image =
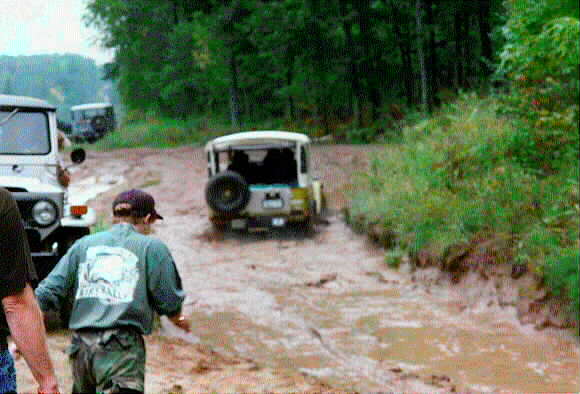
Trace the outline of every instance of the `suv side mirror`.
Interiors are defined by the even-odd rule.
[[[72,151],[70,157],[71,157],[71,161],[75,164],[80,164],[85,161],[86,157],[86,153],[84,149],[82,148],[77,148]]]

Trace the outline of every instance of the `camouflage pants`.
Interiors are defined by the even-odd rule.
[[[114,329],[74,331],[72,341],[68,351],[73,370],[73,393],[116,393],[125,389],[129,389],[144,393],[145,363],[145,345],[142,335],[134,329],[115,328]]]

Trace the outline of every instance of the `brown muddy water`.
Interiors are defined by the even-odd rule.
[[[193,340],[208,344],[222,352],[249,358],[263,365],[279,368],[292,368],[319,378],[337,388],[367,392],[385,390],[449,390],[453,385],[459,391],[580,392],[580,344],[571,332],[548,329],[541,331],[519,324],[514,307],[488,306],[494,294],[482,294],[480,298],[465,303],[462,290],[443,285],[431,285],[412,281],[410,272],[390,270],[384,262],[383,251],[350,230],[336,212],[344,200],[341,194],[332,194],[332,189],[349,183],[352,172],[363,168],[368,153],[362,148],[350,146],[318,147],[314,152],[326,189],[330,191],[335,210],[327,226],[318,226],[316,234],[310,237],[288,231],[251,234],[229,232],[221,235],[210,232],[203,192],[207,177],[204,156],[200,149],[184,148],[169,151],[125,152],[96,154],[99,161],[116,162],[129,187],[147,183],[148,176],[157,178],[146,189],[158,199],[158,210],[166,219],[156,225],[156,235],[169,245],[180,271],[188,297],[186,310],[193,320]],[[102,205],[109,208],[107,199]]]

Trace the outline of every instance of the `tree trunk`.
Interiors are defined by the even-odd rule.
[[[465,11],[463,16],[461,26],[462,33],[463,38],[462,45],[462,55],[464,62],[464,72],[463,87],[469,89],[471,86],[469,76],[474,75],[473,69],[476,62],[472,57],[472,53],[469,38],[471,13],[469,11]]]
[[[439,103],[436,95],[438,91],[438,76],[439,78],[437,55],[435,37],[435,28],[433,8],[433,0],[426,0],[425,6],[426,8],[426,17],[429,49],[428,52],[427,71],[429,90],[428,100],[430,113],[433,109],[433,105],[438,105]]]
[[[478,0],[478,20],[479,30],[482,52],[482,58],[481,65],[484,76],[486,77],[490,75],[492,70],[490,66],[492,61],[493,52],[492,51],[492,45],[490,35],[491,31],[490,22],[490,0]]]
[[[229,61],[231,82],[230,89],[230,101],[231,121],[232,127],[237,128],[239,131],[241,128],[239,95],[237,66],[235,54],[232,50],[230,53]]]
[[[393,20],[402,23],[394,23],[394,31],[397,43],[398,43],[402,61],[402,70],[405,93],[407,104],[410,105],[414,104],[415,99],[414,94],[413,68],[411,54],[411,42],[408,30],[402,31],[400,25],[406,25],[408,28],[409,20],[403,20],[403,15],[398,10],[395,5],[393,8]]]
[[[349,55],[348,64],[348,77],[351,89],[349,103],[349,116],[355,116],[357,127],[361,127],[362,123],[362,116],[358,104],[363,93],[361,87],[356,60],[358,52],[355,47],[352,32],[352,20],[347,9],[347,1],[342,0],[339,2],[341,15],[343,19],[343,26],[346,37],[346,50]]]
[[[464,67],[463,48],[463,44],[464,38],[462,35],[462,26],[463,22],[462,20],[464,16],[462,7],[458,6],[455,11],[454,18],[454,24],[455,58],[455,86],[456,90],[463,88],[465,84],[464,77]]]
[[[178,6],[178,2],[177,0],[173,0],[171,1],[172,5],[173,17],[173,21],[174,25],[177,25],[179,23]]]
[[[360,82],[358,99],[359,103],[359,127],[363,127],[363,120],[362,107],[370,93],[371,118],[375,117],[376,111],[375,99],[378,93],[372,91],[377,89],[373,80],[375,76],[375,68],[372,62],[373,56],[371,44],[373,40],[370,33],[370,0],[360,0],[353,2],[356,9],[355,20],[359,23],[360,35],[359,45],[361,49],[361,61],[359,71],[359,82],[361,79],[367,83]],[[365,91],[366,88],[369,92]]]
[[[419,64],[420,72],[421,94],[421,105],[422,111],[427,112],[429,107],[428,100],[428,86],[427,71],[425,63],[425,58],[423,48],[423,38],[422,13],[422,0],[416,0],[416,19],[417,41],[417,49]]]
[[[295,105],[294,100],[292,94],[288,94],[287,112],[287,116],[291,121],[295,121],[296,117]],[[293,71],[294,63],[293,58],[288,64],[287,68],[286,77],[286,85],[291,87],[294,72]]]

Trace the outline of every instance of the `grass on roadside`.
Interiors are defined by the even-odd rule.
[[[202,145],[214,138],[219,136],[237,132],[227,120],[208,116],[191,118],[184,120],[151,116],[141,120],[137,120],[124,124],[117,130],[107,135],[93,144],[86,144],[74,145],[92,150],[105,151],[117,149],[146,147],[153,148],[171,148],[186,145],[198,144]],[[282,120],[272,120],[268,121],[245,123],[241,130],[285,130],[307,132],[306,130],[290,130]]]
[[[468,97],[444,107],[431,118],[405,130],[403,144],[388,146],[371,160],[369,172],[360,175],[351,196],[352,204],[350,215],[353,225],[363,229],[378,225],[396,235],[396,247],[412,254],[426,248],[440,256],[452,245],[481,237],[505,234],[513,241],[515,258],[513,262],[526,265],[532,270],[544,276],[554,293],[566,294],[573,302],[574,314],[578,318],[578,286],[579,194],[578,190],[579,168],[578,158],[562,164],[552,176],[539,177],[518,165],[512,154],[515,131],[510,121],[496,117],[497,104],[494,100]],[[396,265],[398,252],[386,259]]]

